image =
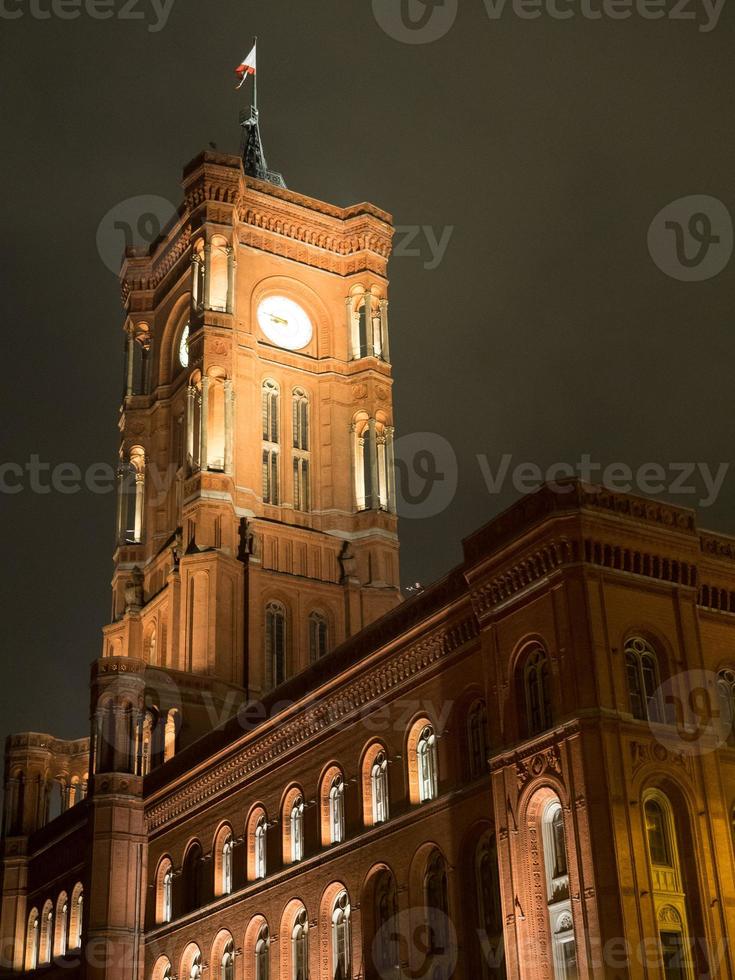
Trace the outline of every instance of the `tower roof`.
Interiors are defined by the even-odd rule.
[[[243,130],[242,143],[242,156],[245,174],[283,188],[287,188],[282,174],[268,169],[267,162],[265,157],[259,125],[259,114],[257,109],[253,106],[248,114],[247,110],[241,114],[240,124]]]

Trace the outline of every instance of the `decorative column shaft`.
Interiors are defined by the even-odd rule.
[[[234,296],[235,274],[235,249],[230,245],[227,249],[227,289],[226,312],[232,315],[234,308]]]
[[[386,299],[381,299],[380,304],[380,315],[382,339],[382,354],[383,358],[386,362],[390,362],[389,326],[388,313],[389,301]]]
[[[372,293],[370,289],[366,289],[364,299],[365,303],[364,307],[365,315],[365,332],[366,356],[374,356],[374,344],[372,314]]]
[[[136,471],[135,478],[135,514],[134,537],[135,542],[139,544],[142,540],[143,534],[144,505],[145,497],[145,475],[144,471]]]
[[[204,291],[203,304],[205,309],[210,309],[211,276],[211,263],[212,247],[211,243],[207,242],[204,247]]]
[[[127,362],[126,385],[126,396],[130,396],[134,394],[134,389],[135,341],[132,328],[128,331],[127,338]]]
[[[397,513],[397,506],[395,476],[394,433],[394,427],[387,427],[386,434],[386,459],[387,481],[388,510],[392,514]]]
[[[200,469],[205,471],[208,467],[208,447],[207,443],[208,431],[208,400],[209,378],[204,377],[202,380],[200,426]]]
[[[190,384],[187,388],[186,413],[186,452],[188,468],[193,467],[194,463],[194,420],[196,388]]]
[[[233,444],[234,410],[234,401],[233,380],[228,378],[224,382],[225,416],[224,470],[226,474],[231,475],[233,470]]]
[[[371,484],[371,497],[369,505],[370,509],[379,509],[380,500],[377,449],[376,419],[372,418],[368,421],[369,443],[369,453]]]

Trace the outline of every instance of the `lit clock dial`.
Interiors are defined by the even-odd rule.
[[[269,296],[259,304],[257,315],[259,326],[268,339],[277,346],[291,350],[299,350],[307,346],[312,339],[313,329],[309,315],[295,302],[283,296]]]

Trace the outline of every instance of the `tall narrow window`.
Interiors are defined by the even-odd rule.
[[[528,730],[529,735],[536,735],[548,729],[553,724],[550,693],[548,659],[545,650],[539,646],[526,659],[524,674],[524,681]]]
[[[43,915],[42,924],[41,963],[51,963],[53,956],[54,918],[53,907],[49,905],[44,911]]]
[[[308,958],[308,935],[309,925],[306,910],[302,908],[296,916],[291,938],[292,952],[292,980],[308,980],[309,975]]]
[[[222,958],[220,975],[222,980],[234,980],[234,957],[235,953],[233,940],[230,940],[225,947]]]
[[[664,716],[661,699],[658,663],[656,654],[647,642],[639,637],[632,637],[625,644],[625,659],[631,712],[636,719],[654,722],[664,721]]]
[[[479,957],[483,977],[504,978],[506,974],[504,956],[503,923],[497,849],[495,839],[488,834],[480,840],[475,857],[475,881],[477,897],[477,933],[480,947]]]
[[[468,715],[467,722],[468,761],[470,778],[475,779],[487,772],[486,719],[485,706],[483,702],[477,702],[471,709]]]
[[[269,603],[266,609],[265,634],[265,641],[266,671],[270,681],[270,687],[275,687],[283,683],[286,678],[286,619],[284,607],[278,603]]]
[[[29,971],[33,971],[38,968],[40,957],[40,917],[37,909],[33,909],[29,917],[28,924],[28,932],[26,946],[26,966]]]
[[[296,862],[303,859],[304,850],[303,827],[304,803],[303,798],[299,797],[294,802],[291,810],[290,819],[291,861]]]
[[[723,669],[717,675],[717,690],[720,716],[719,721],[719,729],[723,737],[731,745],[735,744],[735,671],[731,669]]]
[[[577,980],[576,947],[572,913],[563,810],[558,799],[553,799],[546,805],[542,817],[543,856],[546,873],[546,891],[549,921],[551,932],[555,980]]]
[[[162,882],[162,919],[164,923],[170,923],[172,920],[173,906],[173,872],[170,866],[164,874]]]
[[[330,788],[329,797],[330,835],[331,843],[338,843],[344,840],[345,827],[344,824],[344,783],[342,775],[338,774],[333,780]]]
[[[84,901],[83,892],[80,890],[76,898],[76,907],[74,915],[74,922],[71,937],[71,944],[73,949],[80,949],[82,944],[83,924]]]
[[[222,894],[227,895],[231,894],[233,887],[233,839],[230,835],[225,841],[222,848]]]
[[[279,485],[279,389],[275,382],[268,380],[263,383],[262,394],[262,433],[263,445],[262,464],[263,486],[263,502],[277,506],[280,502]]]
[[[435,799],[438,792],[438,780],[436,746],[436,736],[432,726],[426,725],[422,731],[417,744],[417,754],[419,785],[419,801],[424,802]]]
[[[266,874],[266,849],[267,827],[266,817],[262,816],[259,820],[255,830],[254,853],[254,868],[256,881],[265,878]]]
[[[400,952],[398,931],[392,925],[397,914],[397,900],[395,879],[390,871],[384,870],[379,873],[375,888],[373,913],[374,919],[375,933],[370,947],[378,976],[383,980],[400,977]]]
[[[189,980],[201,980],[203,974],[201,953],[198,953],[193,957],[189,973]]]
[[[313,612],[309,618],[309,655],[310,663],[314,663],[322,657],[328,652],[328,627],[326,618],[321,614],[317,612]]]
[[[292,404],[293,479],[294,509],[308,513],[310,509],[310,446],[309,401],[304,389],[296,388],[293,393]]]
[[[387,821],[389,814],[388,769],[387,757],[384,752],[380,752],[376,758],[371,771],[371,782],[373,818],[373,823],[378,824]]]
[[[255,946],[255,980],[269,980],[270,976],[270,939],[268,925],[263,925],[260,929]]]
[[[68,932],[69,908],[67,899],[65,897],[60,905],[59,913],[57,923],[58,936],[57,949],[59,956],[66,956],[68,945]]]
[[[351,976],[350,904],[347,892],[343,891],[338,896],[333,907],[332,922],[332,946],[333,974],[334,980],[348,980]]]
[[[445,953],[447,944],[448,899],[446,866],[443,858],[439,852],[435,852],[428,864],[424,882],[424,894],[427,917],[429,953],[437,955]]]

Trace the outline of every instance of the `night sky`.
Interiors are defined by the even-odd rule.
[[[409,0],[405,27],[397,0],[355,0],[175,0],[168,14],[141,0],[123,17],[124,0],[96,0],[111,19],[94,19],[83,5],[73,20],[74,1],[4,0],[0,26],[3,102],[2,351],[2,461],[25,466],[33,455],[49,465],[115,463],[122,370],[122,311],[117,280],[110,270],[123,244],[110,229],[142,194],[179,204],[181,167],[212,141],[222,151],[237,152],[243,93],[235,93],[233,70],[258,34],[261,123],[268,159],[293,189],[343,206],[367,199],[392,212],[401,230],[391,269],[391,338],[397,427],[409,466],[442,476],[422,504],[415,473],[401,524],[404,583],[433,581],[461,558],[461,538],[512,502],[520,492],[511,477],[516,464],[578,463],[662,464],[670,487],[674,463],[706,464],[713,472],[732,461],[733,281],[727,211],[735,213],[733,5],[717,16],[702,3],[682,8],[695,19],[670,19],[673,1],[663,0],[664,19],[645,19],[634,6],[626,19],[583,16],[581,2],[556,1],[572,18],[556,20],[545,5],[536,19],[519,17],[508,2],[499,17],[481,0],[463,0],[448,31],[456,0],[431,8]],[[100,628],[108,619],[115,502],[112,493],[35,493],[25,471],[22,492],[2,495],[2,731],[43,730],[67,737],[87,734],[87,666],[100,652]],[[685,507],[714,496],[700,511],[700,524],[735,534],[735,463],[718,493],[708,494],[701,473],[684,482],[698,491],[671,496]],[[505,482],[491,493],[482,474],[495,475],[505,454],[513,455]],[[695,194],[659,220],[649,253],[648,228],[661,208]],[[4,485],[18,485],[17,471],[2,470]],[[690,250],[675,252],[677,228]],[[586,0],[599,13],[603,0]]]

